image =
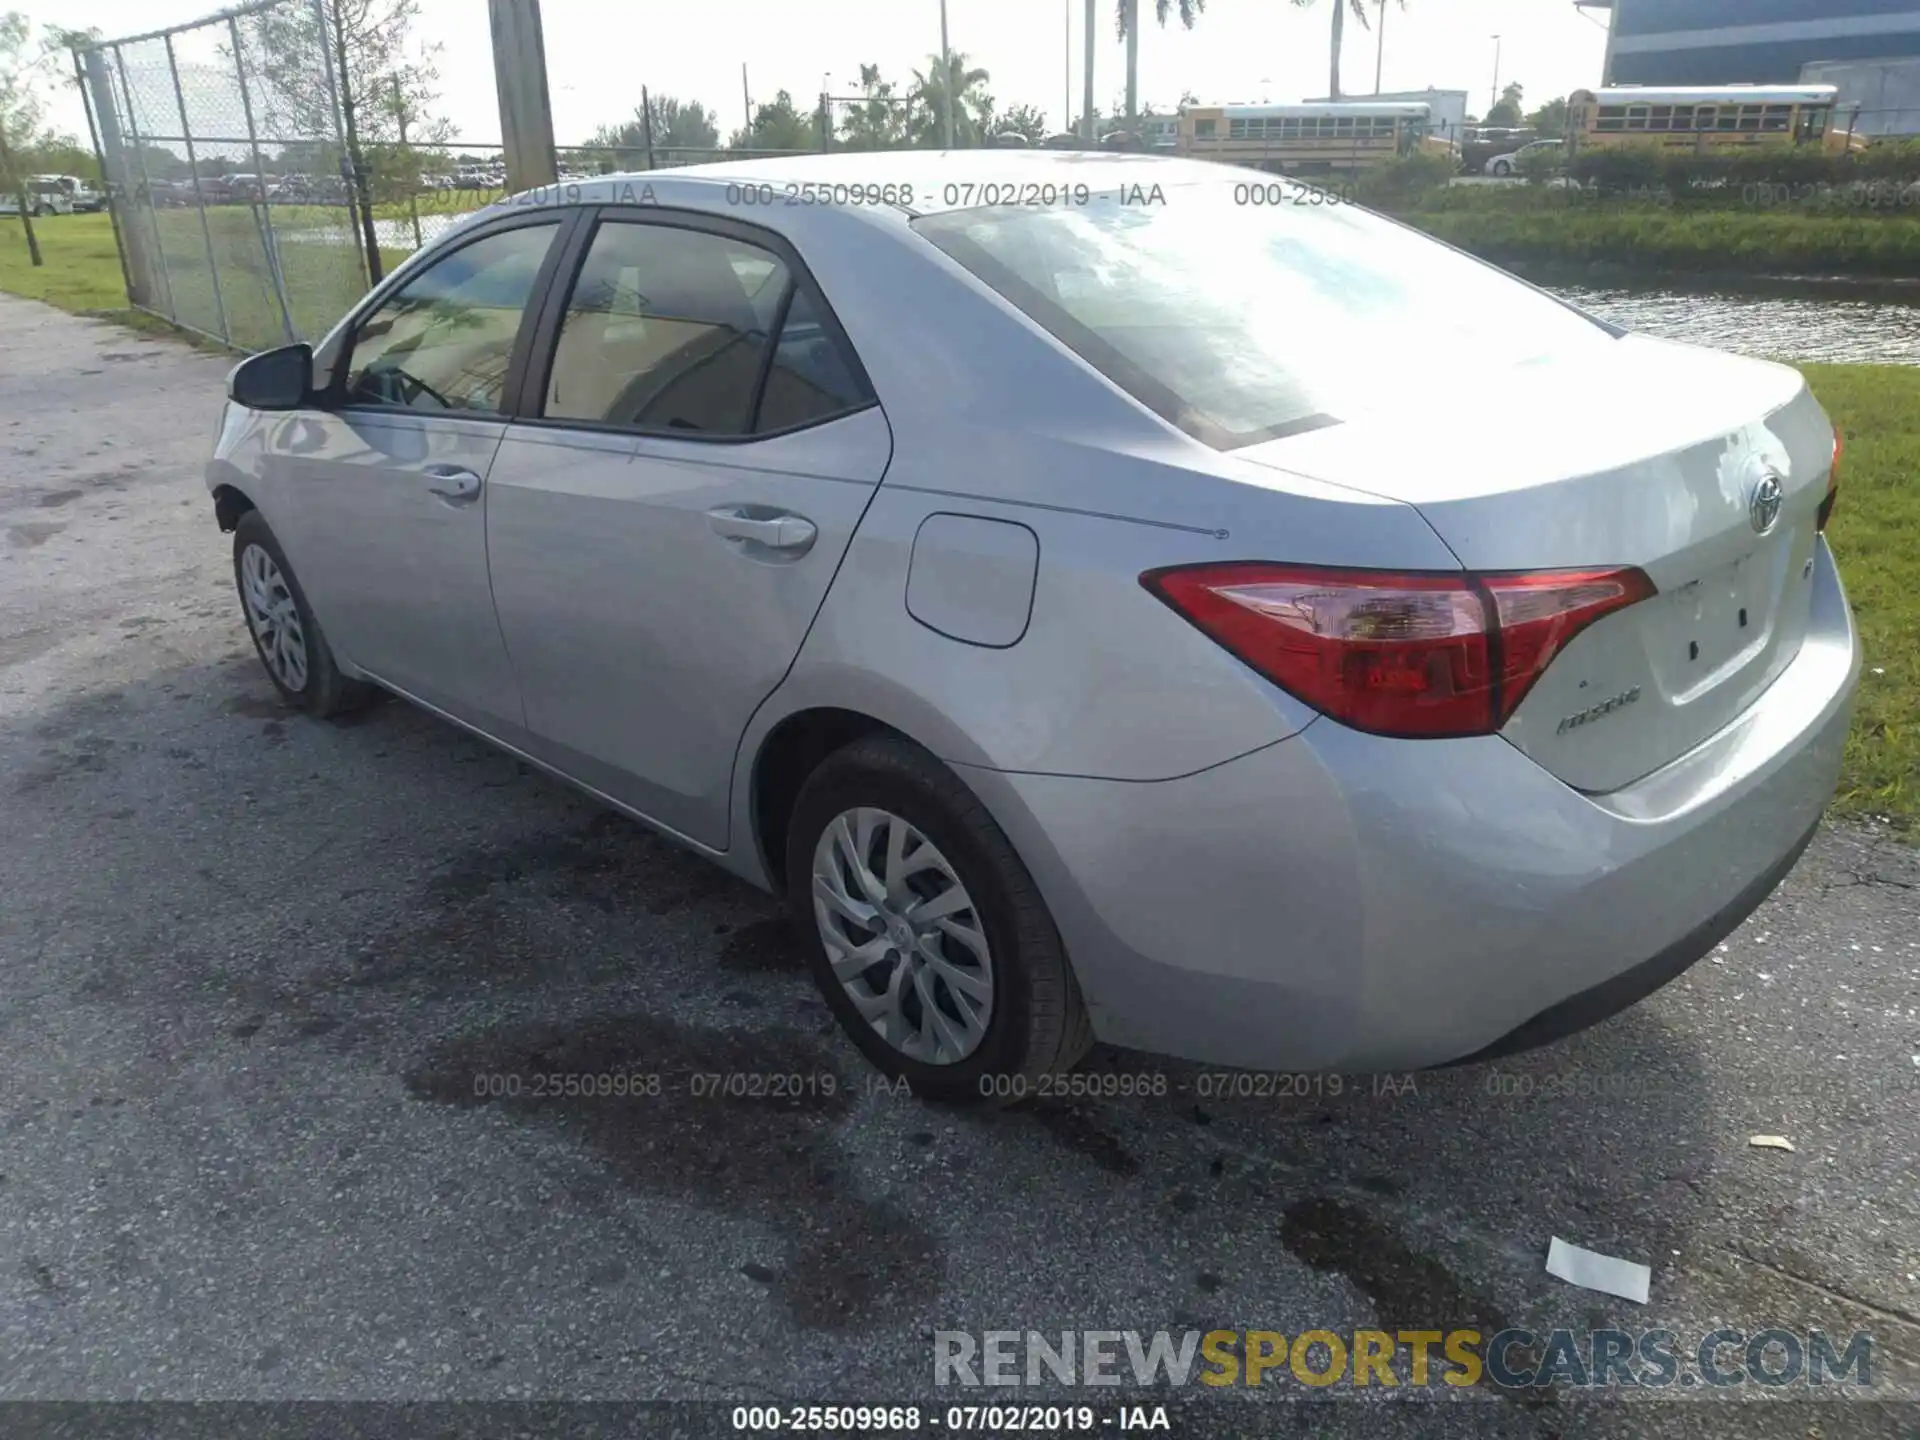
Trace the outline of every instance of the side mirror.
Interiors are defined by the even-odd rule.
[[[312,370],[313,350],[309,344],[302,342],[253,355],[234,368],[228,378],[228,396],[233,403],[254,410],[283,411],[301,408],[313,402]]]

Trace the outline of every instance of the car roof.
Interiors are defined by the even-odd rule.
[[[994,204],[1025,203],[1045,205],[1044,190],[1031,201],[999,194],[995,187],[1086,186],[1097,193],[1110,195],[1140,187],[1219,183],[1233,177],[1231,167],[1144,153],[1034,149],[937,151],[901,150],[750,158],[692,166],[600,176],[581,184],[576,204],[610,203],[653,183],[699,183],[723,190],[730,185],[810,185],[911,188],[911,203],[902,198],[899,210],[916,215]]]

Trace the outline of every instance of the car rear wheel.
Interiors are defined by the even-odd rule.
[[[364,706],[373,693],[369,685],[349,679],[339,670],[325,637],[275,536],[257,509],[242,514],[234,530],[234,571],[243,611],[258,654],[274,686],[288,703],[323,719]]]
[[[1043,1076],[1070,1071],[1092,1044],[1090,1024],[1058,934],[1027,869],[982,804],[949,769],[907,740],[874,736],[828,756],[801,789],[788,832],[786,867],[790,902],[799,918],[816,982],[851,1039],[875,1066],[929,1098],[958,1102],[1008,1102],[1037,1092]]]

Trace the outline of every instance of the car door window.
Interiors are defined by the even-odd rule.
[[[849,363],[845,352],[827,326],[807,291],[796,289],[786,314],[768,373],[754,428],[760,434],[795,428],[861,407],[870,401],[864,382]]]
[[[772,330],[789,279],[785,265],[762,248],[715,233],[661,225],[609,221],[599,226],[565,309],[546,392],[546,418],[721,436],[746,434]]]
[[[729,235],[645,222],[607,221],[596,234],[566,307],[546,389],[545,418],[722,437],[786,428],[866,403],[861,383],[787,264],[767,249]],[[777,344],[770,338],[785,319]]]
[[[505,410],[507,376],[515,340],[543,262],[558,228],[558,221],[505,230],[467,244],[436,262],[383,301],[355,331],[345,387],[346,402],[386,405],[435,412],[501,413]]]

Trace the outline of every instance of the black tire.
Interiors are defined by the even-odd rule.
[[[785,860],[788,895],[816,983],[853,1043],[877,1068],[927,1098],[959,1103],[1005,1104],[1033,1096],[1045,1076],[1070,1072],[1094,1042],[1090,1022],[1059,935],[1029,872],[981,802],[952,771],[908,740],[878,736],[857,741],[829,755],[802,786],[789,826]],[[934,1064],[908,1056],[887,1043],[865,1020],[832,972],[813,907],[812,870],[815,847],[828,826],[847,809],[865,806],[887,809],[920,831],[946,858],[971,898],[993,960],[993,999],[984,1035],[974,1052],[951,1064]]]
[[[288,704],[320,718],[328,718],[361,708],[374,696],[373,686],[350,679],[341,672],[295,573],[272,531],[258,510],[248,510],[241,515],[233,533],[233,562],[236,587],[242,608],[242,619],[270,681]],[[277,672],[250,617],[242,559],[252,546],[264,551],[276,568],[297,611],[305,654],[305,677],[297,689]]]

